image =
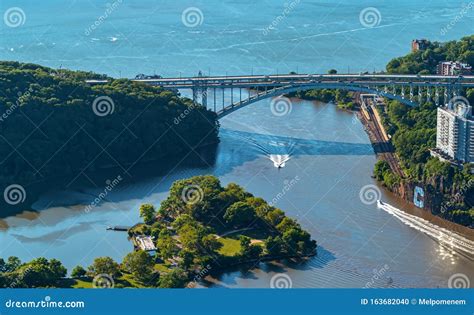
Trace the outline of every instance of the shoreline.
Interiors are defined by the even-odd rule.
[[[400,162],[390,141],[390,137],[386,132],[380,121],[380,117],[375,112],[373,115],[376,121],[373,125],[379,125],[382,130],[374,130],[374,126],[367,120],[364,111],[362,110],[359,98],[359,94],[355,92],[352,98],[355,105],[353,109],[344,108],[339,106],[336,101],[331,102],[337,109],[342,111],[354,113],[363,126],[365,131],[368,136],[374,151],[377,160],[384,160],[389,163],[394,173],[399,175],[405,179],[405,175],[400,165]],[[406,188],[417,184],[411,181],[404,184],[400,184],[404,189],[391,190],[385,186],[381,182],[377,181],[378,186],[383,189],[399,202],[402,202],[407,205],[402,210],[407,213],[412,214],[418,217],[429,221],[429,222],[457,233],[469,239],[474,241],[474,229],[446,219],[432,213],[432,209],[428,206],[433,204],[429,201],[424,208],[417,208],[406,192]],[[311,98],[297,97],[299,99],[309,101],[319,101]]]
[[[423,219],[427,219],[429,222],[448,229],[461,235],[471,240],[474,240],[474,229],[443,218],[432,213],[430,208],[420,208],[416,207],[412,200],[407,198],[406,194],[402,195],[399,190],[395,191],[390,190],[377,180],[378,185],[382,187],[387,192],[398,200],[403,202],[409,206],[412,210],[402,209],[405,212],[416,216]],[[390,142],[387,142],[388,146],[380,152],[376,152],[380,149],[380,142],[376,135],[377,130],[374,130],[374,126],[367,120],[359,105],[357,109],[353,110],[361,123],[362,123],[374,149],[377,160],[386,160],[390,165],[393,172],[405,178],[398,158]],[[380,122],[373,124],[381,127],[381,133],[386,134],[386,132]],[[409,182],[405,185],[412,185],[415,183]],[[392,151],[387,153],[386,150]],[[387,135],[387,140],[390,140]]]

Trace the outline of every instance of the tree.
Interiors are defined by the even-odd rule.
[[[294,220],[288,217],[286,217],[275,227],[282,233],[283,233],[291,229],[299,229],[300,227],[298,223]]]
[[[81,266],[77,266],[72,270],[71,275],[71,277],[76,278],[81,278],[85,277],[87,273],[85,269]]]
[[[10,183],[27,184],[35,180],[36,176],[34,169],[41,169],[42,178],[47,179],[55,176],[60,173],[65,176],[84,170],[90,171],[110,165],[110,156],[121,165],[129,165],[154,160],[183,157],[199,145],[210,145],[218,142],[218,130],[217,115],[203,106],[198,106],[190,100],[181,97],[175,92],[144,84],[140,84],[124,79],[116,79],[88,72],[70,71],[62,69],[56,70],[32,64],[0,61],[0,112],[4,113],[20,106],[23,115],[10,115],[8,120],[1,121],[1,133],[5,140],[0,143],[0,155],[6,157],[2,166],[0,180],[2,184]],[[48,135],[48,141],[40,137],[27,137],[35,131],[35,126],[25,117],[30,117],[34,121],[43,122],[42,126]],[[167,133],[168,123],[185,113],[187,117],[174,126],[175,133]],[[11,148],[7,143],[18,143],[18,139],[24,139],[21,152],[11,153]],[[110,83],[92,86],[83,83],[87,79],[102,79]],[[135,121],[130,127],[130,132],[123,132],[124,121]],[[108,185],[108,189],[115,187],[123,179],[119,176]],[[84,132],[79,133],[73,128],[79,121]],[[102,149],[106,144],[109,155],[103,155]],[[97,140],[96,145],[89,145],[92,138]],[[63,144],[60,151],[57,144]],[[97,110],[103,115],[96,115]],[[104,100],[101,96],[110,97]],[[182,145],[188,143],[191,147]]]
[[[255,259],[259,257],[263,250],[262,249],[259,245],[253,245],[251,244],[251,240],[249,237],[245,236],[241,236],[240,239],[241,250],[240,251],[240,256],[241,256],[246,259]]]
[[[176,241],[172,238],[170,234],[167,230],[163,230],[160,234],[157,243],[158,250],[161,257],[164,260],[171,258],[174,254],[177,249],[176,245]]]
[[[139,209],[140,213],[140,218],[141,216],[144,220],[145,224],[150,225],[155,221],[156,211],[153,205],[149,204],[142,204]]]
[[[186,250],[182,250],[181,252],[180,250],[179,256],[181,259],[180,264],[179,262],[180,267],[181,267],[186,270],[193,265],[195,257],[194,253],[190,251]]]
[[[160,278],[159,285],[160,288],[183,288],[188,280],[188,276],[187,274],[183,269],[179,268],[175,268],[170,272],[161,276]]]
[[[276,237],[268,237],[265,241],[265,247],[269,255],[274,256],[278,256],[282,254],[283,253],[284,245],[282,239],[278,236]]]
[[[228,206],[240,201],[245,201],[246,197],[247,198],[252,196],[247,192],[240,186],[234,183],[230,183],[219,195],[219,199],[221,199],[223,208],[229,207]]]
[[[225,219],[227,223],[237,228],[247,227],[256,219],[256,214],[254,208],[248,204],[244,202],[237,202],[228,207],[224,215],[224,219]]]
[[[275,208],[274,209],[268,212],[266,216],[266,220],[273,226],[277,226],[285,217],[285,214],[282,210]]]
[[[154,262],[151,256],[147,252],[143,251],[135,251],[126,255],[124,259],[122,264],[124,269],[125,270],[133,275],[133,277],[142,282],[145,282],[150,279],[153,273]]]
[[[109,275],[111,277],[115,278],[119,276],[120,274],[120,269],[118,263],[115,262],[112,258],[108,257],[99,257],[94,260],[94,261],[92,265],[88,267],[88,274],[92,277],[103,274]]]
[[[0,258],[0,273],[3,273],[7,271],[7,267],[6,263],[3,258]]]
[[[333,74],[337,74],[338,73],[336,69],[330,69],[328,72],[328,74],[333,75]]]
[[[55,259],[48,260],[48,259],[41,257],[35,259],[28,263],[23,265],[16,270],[17,278],[19,282],[22,286],[29,287],[52,287],[56,286],[59,280],[66,276],[67,272],[66,268],[62,264],[62,263]]]
[[[205,236],[204,236],[201,241],[202,245],[206,252],[211,253],[213,253],[217,251],[221,248],[222,248],[223,244],[217,239],[215,235],[210,234]]]
[[[4,268],[5,268],[5,272],[12,272],[19,268],[21,265],[22,264],[20,259],[19,258],[15,256],[12,256],[7,259],[7,262]]]

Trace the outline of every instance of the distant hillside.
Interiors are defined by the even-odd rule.
[[[117,80],[98,74],[51,69],[37,65],[12,62],[0,62],[0,183],[2,187],[11,184],[26,184],[53,176],[75,174],[83,170],[93,170],[106,167],[135,165],[146,161],[163,159],[175,156],[183,156],[194,148],[218,141],[218,125],[216,115],[200,106],[195,106],[191,100],[182,98],[173,92],[123,79]],[[109,79],[110,83],[98,86],[90,86],[85,83],[85,79]]]

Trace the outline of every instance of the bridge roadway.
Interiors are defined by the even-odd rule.
[[[241,87],[243,88],[256,85],[267,86],[294,84],[329,83],[363,84],[378,85],[402,85],[427,86],[440,86],[453,85],[465,87],[474,87],[474,76],[452,76],[430,75],[406,75],[372,74],[288,74],[284,75],[262,75],[240,76],[212,76],[163,78],[145,79],[132,79],[132,81],[146,83],[161,86],[165,88],[191,88],[197,85],[211,87],[220,87],[227,85],[237,88]],[[108,80],[86,80],[90,84],[105,84]]]
[[[436,105],[446,104],[462,94],[462,89],[474,87],[474,76],[409,75],[383,74],[284,74],[282,75],[206,76],[171,78],[131,79],[134,81],[162,87],[168,89],[191,89],[193,93],[193,101],[197,103],[200,98],[202,106],[208,107],[208,91],[213,90],[213,109],[220,118],[238,109],[267,98],[272,98],[298,91],[313,89],[340,89],[363,93],[370,93],[396,100],[409,106],[415,106],[425,101],[434,101]],[[108,83],[108,80],[87,80],[86,82],[92,85]],[[225,98],[225,90],[230,90],[230,100]],[[242,90],[249,90],[248,95],[243,97]],[[217,91],[221,91],[219,98],[219,105],[216,97]],[[236,97],[234,90],[238,90]]]

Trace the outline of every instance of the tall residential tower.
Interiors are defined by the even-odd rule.
[[[438,108],[437,115],[437,134],[436,151],[447,159],[460,163],[474,163],[474,119],[471,106],[465,105],[457,106],[450,103],[447,108]]]

